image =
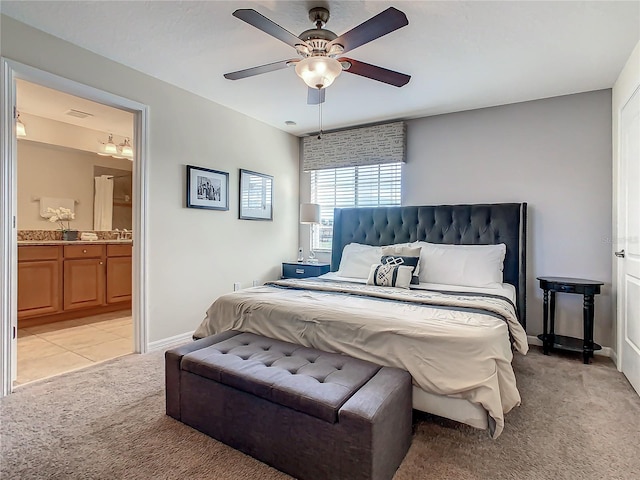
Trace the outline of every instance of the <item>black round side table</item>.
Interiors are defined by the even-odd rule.
[[[548,355],[551,349],[564,350],[583,353],[583,361],[587,365],[595,350],[601,350],[601,346],[593,342],[594,314],[594,295],[599,294],[604,283],[599,281],[574,278],[554,277],[537,277],[543,290],[543,334],[537,336],[543,343],[543,354]],[[555,292],[565,293],[582,294],[584,298],[583,311],[583,339],[555,334]]]

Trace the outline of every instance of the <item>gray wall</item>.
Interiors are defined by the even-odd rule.
[[[595,341],[605,346],[612,346],[611,292],[612,172],[611,116],[611,89],[516,104],[418,119],[408,122],[408,158],[403,174],[403,205],[466,203],[529,202],[528,297],[528,335],[534,335],[542,332],[542,296],[536,276],[568,276],[595,279],[605,282],[603,294],[596,297]],[[557,333],[582,337],[582,298],[576,295],[557,295]]]

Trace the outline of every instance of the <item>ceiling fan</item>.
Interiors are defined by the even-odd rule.
[[[234,16],[295,48],[300,57],[276,62],[225,74],[224,77],[232,81],[294,66],[297,73],[309,87],[307,103],[318,104],[325,101],[325,89],[344,71],[398,87],[408,84],[411,76],[346,57],[340,57],[343,53],[356,48],[403,27],[409,24],[405,14],[392,6],[340,36],[329,30],[323,28],[329,18],[329,11],[322,7],[314,7],[309,12],[309,19],[315,24],[315,28],[309,29],[297,36],[252,9],[239,9],[233,12]]]

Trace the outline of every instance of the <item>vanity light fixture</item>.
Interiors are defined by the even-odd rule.
[[[102,144],[102,151],[100,152],[96,152],[100,155],[105,156],[111,156],[118,155],[117,145],[113,142],[113,135],[109,134],[107,143]]]
[[[107,143],[100,142],[100,149],[97,153],[102,156],[110,156],[121,159],[126,158],[133,161],[133,149],[130,143],[130,140],[127,136],[122,143],[116,145],[113,139],[113,134],[109,134]]]
[[[21,121],[19,112],[17,112],[16,123],[16,133],[17,137],[26,137],[26,129],[24,123]]]
[[[124,157],[128,157],[129,158],[133,157],[133,151],[129,138],[125,138],[124,142],[120,145],[121,149],[121,153]]]

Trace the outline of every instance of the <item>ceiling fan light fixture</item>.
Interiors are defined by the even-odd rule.
[[[253,9],[245,8],[234,10],[233,16],[294,48],[303,60],[292,59],[279,61],[224,74],[224,79],[237,80],[283,69],[295,65],[296,74],[308,85],[307,100],[308,105],[319,105],[325,101],[325,91],[340,74],[343,70],[349,73],[401,88],[412,78],[405,74],[348,58],[340,58],[342,54],[366,44],[408,25],[409,21],[404,13],[393,7],[388,8],[339,36],[324,27],[329,19],[329,9],[322,7],[316,7],[309,10],[309,18],[315,27],[307,30],[297,36]]]
[[[336,43],[329,46],[327,53],[328,56],[333,57],[337,56],[343,53],[344,49],[345,48],[341,45]]]
[[[336,59],[322,56],[304,58],[296,64],[295,70],[297,75],[310,87],[320,89],[326,88],[332,84],[335,79],[339,76],[342,71],[342,65]]]
[[[305,58],[311,55],[311,50],[308,45],[304,44],[297,44],[295,47],[298,54],[304,58]]]

